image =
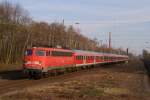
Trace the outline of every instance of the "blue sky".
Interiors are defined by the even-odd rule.
[[[54,22],[54,21],[58,22],[62,22],[63,18],[65,21],[65,25],[73,25],[75,28],[80,30],[82,34],[83,34],[89,37],[94,38],[95,37],[104,42],[102,43],[107,43],[108,37],[108,32],[112,32],[112,45],[115,47],[129,48],[130,51],[137,54],[141,53],[142,49],[150,49],[150,5],[150,0],[6,0],[14,3],[18,3],[22,5],[30,14],[30,15],[34,20],[41,21]],[[76,24],[74,23],[79,22],[80,24]],[[0,1],[4,1],[5,0],[0,0]]]

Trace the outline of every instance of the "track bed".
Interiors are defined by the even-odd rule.
[[[8,78],[4,78],[0,80],[0,89],[1,99],[4,100],[8,99],[15,100],[17,99],[26,100],[34,99],[39,100],[64,100],[68,99],[83,100],[83,99],[88,100],[120,100],[149,100],[149,85],[146,73],[145,72],[143,65],[141,62],[137,64],[137,62],[131,62],[128,64],[122,64],[114,65],[100,66],[97,68],[83,70],[71,73],[67,73],[62,75],[56,76],[51,76],[51,77],[38,80],[34,80],[28,79],[21,77],[15,78],[17,79]],[[16,75],[20,75],[18,74],[16,73]]]

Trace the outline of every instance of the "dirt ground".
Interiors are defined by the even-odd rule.
[[[62,78],[62,81],[46,82],[43,84],[39,84],[34,86],[30,86],[7,95],[1,97],[0,99],[3,100],[150,100],[150,94],[149,81],[148,79],[145,71],[142,62],[138,61],[132,61],[127,64],[123,64],[111,65],[100,66],[91,70],[89,69],[81,74],[79,71],[78,74],[70,76],[72,78],[67,78],[66,75],[64,81]]]
[[[21,62],[20,64],[1,64],[0,62],[0,73],[4,72],[5,71],[19,70],[23,69],[22,68],[21,66],[22,66]]]

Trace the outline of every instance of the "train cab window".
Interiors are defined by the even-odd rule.
[[[25,55],[30,56],[31,56],[33,52],[31,51],[33,50],[26,50]]]
[[[41,50],[36,50],[35,54],[37,55],[35,56],[45,56],[45,51]]]
[[[83,60],[83,56],[76,56],[76,59],[79,60]]]

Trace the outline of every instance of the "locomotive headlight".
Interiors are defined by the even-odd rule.
[[[31,64],[42,65],[42,62],[40,61],[25,61],[24,64]]]
[[[43,65],[42,64],[42,62],[40,61],[34,61],[33,64]]]
[[[25,61],[24,64],[31,64],[33,62],[29,61]]]

